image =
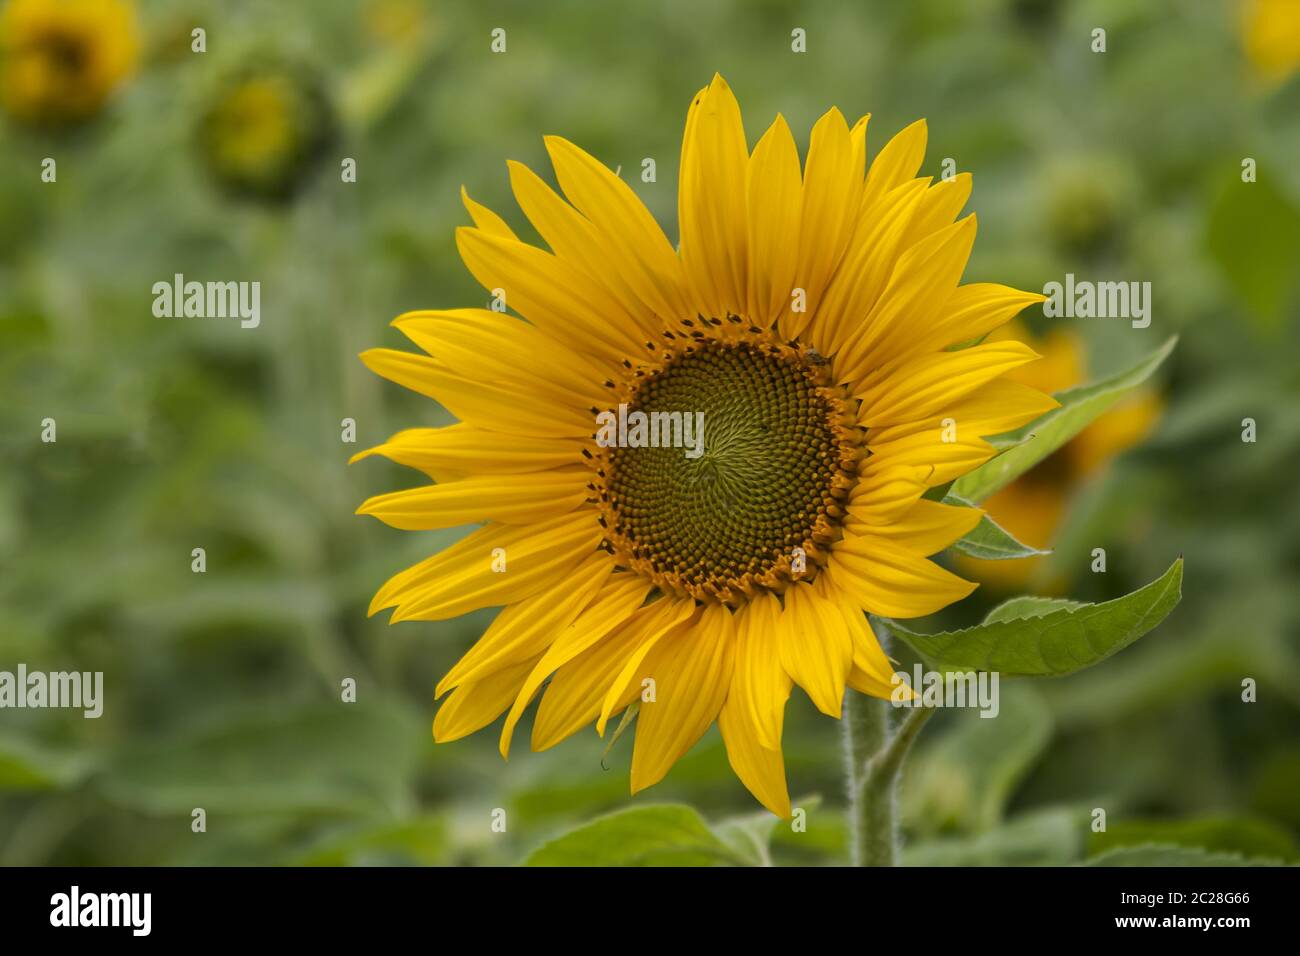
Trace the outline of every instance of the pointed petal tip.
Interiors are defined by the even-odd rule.
[[[652,786],[662,778],[662,773],[659,778],[651,779],[646,779],[643,773],[640,774],[634,769],[630,776],[630,793],[634,795]]]

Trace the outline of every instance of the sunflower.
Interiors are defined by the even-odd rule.
[[[125,0],[10,0],[0,15],[0,92],[6,109],[15,117],[30,124],[57,126],[84,121],[99,111],[112,93],[133,70],[138,56],[138,37],[133,6]]]
[[[499,750],[507,757],[517,722],[536,697],[531,746],[544,751],[592,722],[602,735],[611,719],[637,703],[631,791],[654,785],[717,720],[732,768],[759,801],[779,816],[791,813],[781,747],[784,704],[797,683],[823,713],[839,718],[846,687],[888,698],[893,671],[863,612],[905,618],[929,614],[968,595],[975,586],[927,559],[970,531],[982,513],[924,496],[993,456],[987,437],[1023,425],[1056,405],[1049,396],[1004,376],[1037,356],[1018,341],[951,347],[979,339],[1043,296],[993,284],[959,284],[976,232],[975,216],[957,219],[972,189],[968,173],[937,183],[919,176],[928,130],[921,120],[889,140],[866,171],[866,117],[852,126],[833,108],[814,125],[803,170],[791,131],[779,115],[750,153],[737,100],[717,76],[688,109],[680,166],[677,249],[622,178],[559,136],[545,139],[563,197],[522,164],[508,164],[514,196],[550,251],[524,243],[498,215],[461,194],[474,224],[455,233],[462,260],[478,281],[523,318],[479,308],[408,313],[393,323],[428,355],[378,348],[360,356],[375,373],[439,401],[461,421],[446,428],[406,430],[370,451],[427,473],[437,483],[371,498],[358,509],[400,529],[422,530],[485,522],[464,539],[387,581],[369,610],[393,609],[391,621],[447,619],[481,607],[503,607],[484,635],[437,685],[436,741],[460,739],[506,714]],[[697,458],[676,447],[606,447],[595,439],[597,418],[620,407],[648,414],[703,413],[704,442]]]
[[[232,194],[267,201],[288,201],[303,187],[325,157],[327,148],[336,136],[335,110],[316,71],[305,64],[276,61],[273,57],[259,56],[236,72],[224,78],[204,110],[198,126],[198,148],[217,184]]]
[[[1300,2],[1296,0],[1244,0],[1241,13],[1242,39],[1246,54],[1255,70],[1267,83],[1281,83],[1300,68]]]
[[[1025,544],[1042,549],[1049,547],[1064,515],[1071,494],[1118,455],[1142,441],[1150,433],[1163,408],[1156,391],[1141,388],[1091,424],[1037,466],[984,501],[984,508],[994,520]],[[1087,376],[1083,343],[1077,334],[1059,327],[1034,343],[1043,359],[1008,373],[1009,379],[1053,394],[1083,383]],[[964,557],[960,559],[961,570],[1002,589],[1016,588],[1028,581],[1041,565],[1041,557],[980,563]],[[990,336],[989,340],[1032,337],[1014,321]],[[1062,581],[1050,582],[1050,590],[1059,590]]]

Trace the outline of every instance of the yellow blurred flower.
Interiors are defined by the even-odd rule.
[[[398,49],[405,49],[420,46],[427,38],[433,26],[432,11],[418,0],[367,0],[361,11],[362,21],[368,34],[382,45]]]
[[[205,160],[217,181],[231,192],[269,200],[286,199],[293,195],[308,177],[323,156],[325,147],[333,139],[334,121],[332,106],[314,73],[304,67],[281,65],[258,65],[228,79],[217,92],[200,121],[199,146]]]
[[[1300,67],[1300,0],[1247,0],[1242,9],[1242,37],[1246,55],[1260,75],[1268,82],[1282,82]]]
[[[97,113],[115,90],[132,72],[138,59],[138,38],[134,7],[126,0],[10,0],[0,14],[0,93],[5,109],[18,119],[31,124],[57,126],[81,122]]]
[[[1163,407],[1156,392],[1143,388],[1081,431],[1074,439],[982,504],[990,517],[1025,544],[1041,549],[1049,548],[1071,497],[1080,484],[1125,450],[1141,442],[1151,431]],[[1054,394],[1085,382],[1087,374],[1083,343],[1078,335],[1066,329],[1056,329],[1037,341],[1014,323],[988,338],[1028,341],[1043,358],[1006,374],[1008,379]],[[1033,574],[1043,559],[1035,558],[1001,561],[982,561],[961,557],[964,572],[994,587],[1011,588],[1021,586]]]

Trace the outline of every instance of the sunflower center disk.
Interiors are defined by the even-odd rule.
[[[632,440],[608,449],[601,502],[610,548],[621,563],[648,575],[666,592],[733,603],[762,589],[781,591],[790,580],[814,574],[831,543],[860,457],[860,437],[847,415],[843,393],[831,385],[824,365],[808,361],[794,348],[779,343],[700,343],[667,358],[662,366],[637,378],[627,400],[628,418],[641,411],[652,429],[679,416],[696,428],[702,422],[703,442],[693,430],[690,443],[653,447]]]

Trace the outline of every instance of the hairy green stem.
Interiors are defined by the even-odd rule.
[[[850,860],[853,866],[866,866],[868,836],[860,807],[864,774],[869,759],[884,746],[887,739],[888,708],[884,703],[849,689],[844,698],[842,721],[846,787],[848,803]]]
[[[891,735],[889,728],[890,702],[874,699],[850,690],[845,697],[843,725],[850,821],[850,858],[853,866],[893,866],[896,862],[899,842],[896,809],[898,782],[904,758],[920,730],[933,713],[933,708],[916,707],[910,710]]]

